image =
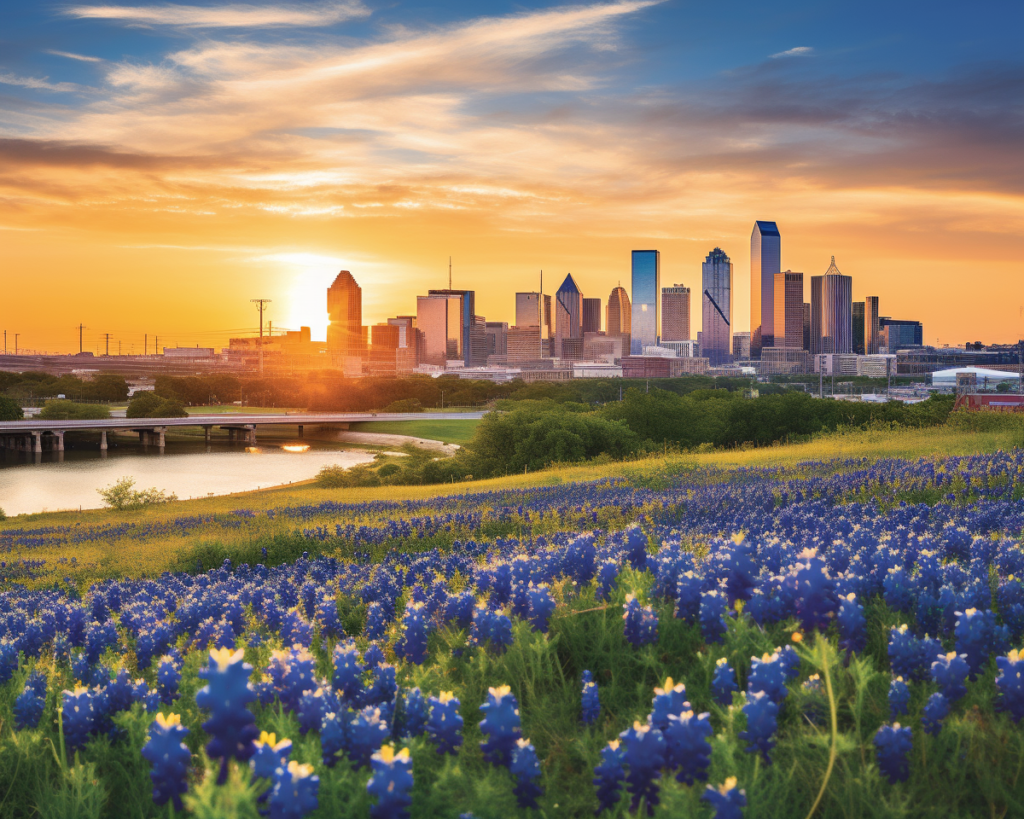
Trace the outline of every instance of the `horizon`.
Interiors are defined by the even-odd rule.
[[[258,332],[254,298],[271,299],[266,318],[277,330],[310,326],[314,339],[326,338],[326,289],[340,270],[350,270],[362,289],[364,325],[415,312],[415,295],[447,285],[449,256],[455,288],[474,290],[479,315],[513,324],[516,291],[534,291],[544,269],[550,294],[570,272],[586,297],[606,298],[621,281],[630,294],[630,250],[659,249],[663,283],[690,287],[692,334],[700,330],[700,264],[718,246],[733,261],[735,333],[749,331],[749,236],[755,219],[779,224],[783,268],[804,273],[806,302],[810,277],[825,273],[831,256],[853,283],[853,300],[879,295],[881,315],[923,322],[926,344],[1013,343],[1024,336],[1024,237],[1020,167],[1024,65],[1017,40],[1024,8],[998,1],[959,14],[952,4],[825,9],[809,3],[692,8],[678,2],[382,5],[355,3],[267,4],[16,5],[6,1],[0,65],[0,229],[6,257],[0,327],[25,350],[76,352],[80,322],[89,352],[110,332],[126,354],[159,336],[166,346],[226,346],[228,338]]]

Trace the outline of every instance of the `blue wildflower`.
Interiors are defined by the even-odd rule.
[[[769,753],[775,745],[774,735],[777,729],[778,704],[772,700],[768,694],[763,691],[747,692],[747,701],[742,710],[747,719],[747,729],[739,733],[739,738],[746,740],[751,744],[745,749],[749,754],[760,751],[766,763],[771,764]]]
[[[543,633],[547,633],[550,618],[556,607],[555,601],[551,596],[549,589],[546,585],[535,586],[531,584],[526,592],[529,603],[529,620],[533,629]]]
[[[648,815],[653,815],[655,807],[660,803],[658,781],[661,777],[661,769],[665,766],[666,744],[661,731],[648,725],[636,721],[632,727],[619,735],[625,747],[625,762],[628,768],[627,785],[632,798],[631,803],[631,810],[635,812],[638,808],[641,800],[645,801]]]
[[[511,754],[516,742],[520,737],[520,718],[517,699],[511,693],[510,687],[506,685],[489,689],[487,701],[480,706],[486,718],[478,724],[487,739],[480,743],[485,759],[492,764],[508,766],[511,761]]]
[[[427,700],[417,686],[405,693],[403,700],[401,735],[405,737],[415,737],[424,734],[429,717],[429,706]]]
[[[732,701],[732,693],[738,690],[734,669],[729,664],[726,657],[716,660],[716,667],[711,684],[711,697],[722,706],[729,706]]]
[[[206,747],[210,759],[222,761],[217,784],[223,784],[227,778],[227,762],[232,758],[245,763],[254,753],[253,742],[258,736],[254,718],[247,706],[257,697],[248,682],[252,667],[243,661],[243,650],[215,649],[210,651],[210,664],[199,672],[200,677],[207,680],[207,684],[196,694],[196,702],[199,707],[210,712],[210,718],[201,726],[212,737]]]
[[[83,686],[78,686],[72,691],[65,690],[62,695],[62,721],[64,737],[68,750],[73,752],[78,749],[83,748],[94,725],[94,709],[91,691]]]
[[[600,715],[600,704],[597,684],[593,680],[590,670],[584,670],[582,677],[582,720],[584,724],[592,724],[597,721]]]
[[[157,688],[161,701],[168,706],[178,697],[178,690],[180,683],[180,667],[173,656],[163,655],[159,661],[157,671]]]
[[[359,654],[353,641],[349,641],[343,644],[339,644],[334,647],[332,658],[333,669],[332,680],[332,686],[339,696],[349,702],[357,702],[361,694],[363,685],[362,675],[364,670],[359,661]]]
[[[712,735],[713,731],[708,712],[697,715],[691,710],[686,710],[676,714],[670,715],[668,727],[663,733],[667,744],[667,768],[678,769],[677,780],[682,783],[691,784],[697,780],[707,780],[707,770],[710,764],[711,746],[708,740]]]
[[[752,657],[751,671],[748,677],[747,691],[751,693],[762,691],[774,702],[781,704],[788,694],[788,689],[786,683],[786,671],[782,663],[780,653],[770,654],[765,653],[760,659]]]
[[[438,753],[454,754],[463,741],[462,732],[464,721],[459,713],[460,701],[450,692],[441,692],[439,697],[429,697],[430,711],[426,730],[428,737],[437,747]]]
[[[727,630],[725,621],[726,609],[726,598],[722,593],[716,590],[702,593],[699,613],[699,617],[702,633],[706,643],[719,643]]]
[[[673,679],[669,676],[662,687],[657,687],[653,690],[655,695],[652,701],[652,710],[648,718],[648,723],[653,727],[663,732],[667,729],[670,715],[679,713],[689,708],[689,704],[686,699],[686,693],[685,686],[681,683],[675,683]]]
[[[710,803],[715,810],[714,819],[742,819],[742,809],[747,803],[744,790],[737,789],[737,778],[730,777],[717,789],[710,785],[707,786],[701,800]]]
[[[45,696],[47,688],[47,681],[45,676],[36,669],[29,675],[22,693],[16,698],[13,708],[15,719],[15,725],[18,730],[33,729],[37,727],[42,716],[45,704]]]
[[[153,800],[156,805],[165,805],[169,800],[173,802],[174,809],[180,811],[183,807],[181,797],[188,790],[187,773],[191,760],[191,754],[188,748],[181,740],[189,731],[180,724],[180,716],[176,714],[157,714],[155,721],[150,725],[148,742],[141,748],[141,756],[151,763],[150,777],[153,783]]]
[[[393,745],[388,744],[381,747],[371,758],[372,775],[367,785],[367,792],[378,800],[372,805],[370,811],[372,819],[407,819],[412,798],[410,792],[413,785],[412,761],[407,748],[395,753]]]
[[[909,727],[901,727],[899,723],[893,723],[893,726],[883,725],[876,734],[874,740],[879,768],[892,784],[901,781],[906,781],[909,777],[909,754],[912,748],[912,733]]]
[[[898,716],[908,713],[910,694],[909,688],[901,676],[897,676],[891,682],[888,693],[888,699],[890,711],[890,718],[894,719]]]
[[[272,787],[269,798],[270,815],[271,819],[300,819],[318,808],[319,779],[313,772],[313,766],[301,764],[293,760],[286,765],[277,768],[274,774]]]
[[[650,643],[656,642],[658,631],[658,618],[651,606],[642,606],[635,596],[631,594],[626,596],[623,618],[625,624],[624,631],[626,638],[633,647],[637,648]]]
[[[937,683],[942,694],[950,703],[954,703],[965,695],[967,691],[965,682],[969,673],[969,669],[965,657],[954,652],[950,652],[939,656],[931,665],[931,671],[932,679]]]
[[[994,681],[999,693],[996,705],[998,709],[1008,712],[1012,720],[1017,724],[1024,716],[1024,652],[1017,650],[1011,650],[1004,656],[996,657],[996,663],[1000,673]]]
[[[620,799],[622,786],[625,775],[624,763],[625,759],[625,750],[620,747],[620,740],[612,740],[602,751],[602,761],[594,769],[595,776],[592,781],[597,791],[597,796],[599,803],[598,814],[615,806]]]
[[[937,735],[942,727],[942,722],[949,713],[949,704],[944,695],[940,692],[935,692],[929,698],[922,712],[922,724],[926,732],[933,735]]]
[[[422,665],[427,655],[427,645],[430,628],[426,607],[422,602],[412,602],[407,605],[406,610],[402,623],[403,632],[395,647],[396,655],[416,665]]]
[[[966,655],[966,660],[970,670],[970,679],[973,681],[986,663],[991,653],[998,650],[1007,637],[1007,629],[997,626],[994,612],[970,608],[965,611],[956,613],[957,619],[955,627],[956,653]]]
[[[837,623],[839,631],[839,648],[847,653],[862,653],[866,644],[866,621],[862,607],[856,599],[856,594],[852,592],[839,598],[839,608],[837,618]]]
[[[536,798],[542,794],[543,790],[537,782],[541,775],[539,763],[535,748],[528,739],[521,738],[516,741],[516,746],[513,750],[510,771],[516,780],[515,793],[519,807],[538,809]]]

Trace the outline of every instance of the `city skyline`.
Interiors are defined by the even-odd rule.
[[[572,270],[586,293],[605,293],[629,278],[631,249],[656,246],[662,253],[662,279],[698,289],[701,258],[720,245],[746,280],[751,220],[773,219],[785,233],[783,267],[816,272],[833,253],[854,276],[854,301],[881,292],[887,314],[920,318],[930,343],[1011,342],[1022,336],[1022,188],[1012,169],[1019,149],[1020,8],[998,3],[953,18],[952,4],[928,5],[927,26],[913,5],[887,11],[884,39],[870,22],[877,10],[743,7],[744,26],[733,26],[734,9],[642,2],[579,5],[379,6],[358,4],[263,8],[259,16],[238,5],[8,6],[0,54],[0,230],[6,254],[0,324],[27,349],[75,352],[81,322],[87,350],[108,332],[139,353],[156,335],[169,344],[223,343],[257,324],[251,298],[271,299],[266,316],[276,329],[309,326],[318,340],[326,336],[327,313],[319,296],[341,269],[352,271],[363,287],[366,325],[412,310],[407,295],[446,286],[449,256],[454,256],[454,286],[478,292],[477,311],[490,319],[511,320],[508,292],[534,290],[537,270],[548,269],[553,282]],[[735,331],[750,331],[748,288],[736,286]]]

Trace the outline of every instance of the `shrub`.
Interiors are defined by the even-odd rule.
[[[134,510],[149,505],[168,502],[178,500],[176,495],[152,488],[145,490],[134,490],[135,479],[125,476],[112,485],[103,489],[97,490],[107,505],[118,511]]]
[[[0,420],[9,421],[23,419],[23,411],[19,402],[9,397],[0,395]]]
[[[82,404],[63,399],[47,400],[39,415],[40,418],[46,420],[94,420],[110,418],[110,410],[107,406],[91,404]]]
[[[386,406],[383,411],[391,413],[406,413],[423,412],[424,408],[421,402],[418,398],[408,398],[395,401]]]
[[[144,391],[136,394],[129,403],[126,413],[127,418],[159,418],[186,417],[187,413],[181,401],[175,398],[167,399],[162,398],[149,391]]]

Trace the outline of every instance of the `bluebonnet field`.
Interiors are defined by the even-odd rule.
[[[688,468],[675,473],[440,497],[423,501],[293,505],[152,523],[2,530],[4,591],[0,595],[0,816],[91,816],[452,817],[680,815],[709,817],[1024,816],[1024,656],[1018,653],[1024,631],[1024,450],[943,459],[807,462],[792,468]],[[142,545],[171,531],[196,538],[211,525],[255,534],[221,565],[208,565],[217,551],[196,547],[176,573],[92,583],[44,582],[40,553],[115,538]],[[288,538],[258,539],[269,517]]]

